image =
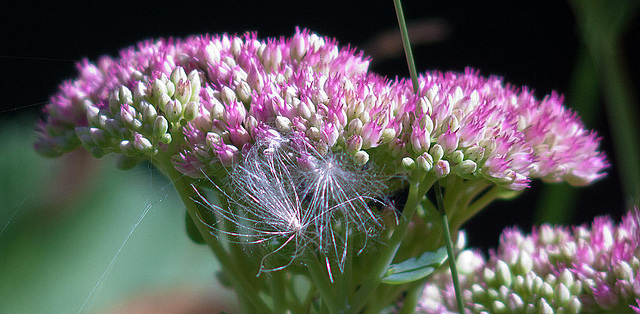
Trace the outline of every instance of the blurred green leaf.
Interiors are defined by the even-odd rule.
[[[390,266],[382,280],[383,283],[390,284],[403,284],[415,281],[423,278],[429,275],[447,260],[448,255],[447,254],[446,247],[442,247],[434,252],[426,252],[418,258],[411,258],[399,263]]]
[[[80,182],[75,188],[90,186],[84,193],[68,193],[70,199],[65,199],[66,195],[51,195],[43,192],[60,181],[54,175],[64,175],[66,169],[55,169],[66,165],[63,159],[46,159],[37,155],[31,147],[35,136],[33,118],[1,123],[0,162],[3,166],[0,175],[2,201],[0,207],[0,266],[0,313],[77,313],[85,302],[84,312],[111,308],[114,304],[149,291],[168,290],[186,286],[194,287],[233,298],[231,292],[220,287],[213,277],[219,266],[206,247],[198,246],[189,239],[184,228],[184,207],[170,183],[157,172],[142,166],[126,172],[115,170],[113,159],[105,158],[91,182]],[[51,197],[60,198],[65,202],[51,202]],[[57,204],[67,204],[70,208],[57,208]],[[140,220],[142,213],[149,207],[148,214]],[[102,282],[90,294],[103,274]]]

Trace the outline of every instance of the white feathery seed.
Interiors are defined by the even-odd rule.
[[[357,236],[359,243],[358,254],[364,250],[368,239],[377,235],[383,227],[378,215],[370,207],[369,203],[382,203],[381,198],[386,187],[382,181],[362,166],[358,166],[346,156],[329,152],[323,156],[302,139],[282,136],[274,130],[243,153],[244,158],[231,168],[228,193],[216,186],[229,200],[230,207],[226,209],[212,204],[203,198],[201,203],[212,210],[220,221],[212,229],[229,237],[231,241],[248,244],[265,244],[269,252],[262,257],[259,273],[279,270],[287,267],[303,254],[308,246],[314,246],[325,258],[328,270],[331,275],[331,260],[335,260],[342,272],[350,244]],[[270,259],[279,260],[284,256],[289,260],[285,263],[274,266]],[[221,222],[227,222],[233,225],[231,229],[223,229]]]

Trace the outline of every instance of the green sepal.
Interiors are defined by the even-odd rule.
[[[390,284],[403,284],[415,281],[423,278],[429,275],[447,260],[448,257],[446,247],[443,246],[434,252],[426,252],[418,258],[413,257],[404,261],[390,266],[382,280],[383,283]]]

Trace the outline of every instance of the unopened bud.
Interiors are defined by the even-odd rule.
[[[199,72],[197,70],[193,70],[188,74],[188,79],[191,83],[191,96],[189,100],[192,101],[198,101],[201,88],[201,81]]]
[[[346,141],[346,147],[348,152],[355,152],[359,151],[362,147],[363,141],[362,137],[360,135],[354,134]]]
[[[184,106],[183,116],[186,121],[192,121],[198,116],[199,110],[199,106],[197,102],[195,101],[190,101]]]
[[[174,98],[178,100],[182,103],[187,103],[191,97],[191,91],[192,93],[191,85],[191,81],[187,79],[186,78],[176,83],[176,90],[174,96]]]
[[[168,123],[165,117],[163,116],[158,116],[155,120],[154,122],[153,133],[155,137],[162,137],[168,130]]]
[[[177,100],[172,100],[167,103],[165,107],[165,114],[168,121],[173,123],[177,123],[180,119],[182,114],[182,109],[183,111],[182,105],[180,101],[176,99]]]
[[[95,143],[99,146],[109,146],[110,142],[109,143],[109,138],[110,138],[108,134],[102,130],[97,128],[90,128],[89,131],[91,137]]]
[[[406,157],[402,159],[402,166],[405,170],[410,171],[414,170],[416,167],[415,162],[413,159],[409,157]]]
[[[429,153],[433,158],[434,162],[436,162],[440,160],[444,155],[444,150],[440,144],[435,144],[429,149]]]
[[[148,152],[152,151],[153,147],[151,143],[148,139],[144,137],[140,134],[136,134],[134,137],[133,147],[144,153],[148,153]]]
[[[355,153],[353,157],[354,158],[354,162],[358,165],[362,165],[366,164],[369,160],[369,156],[367,152],[363,151],[359,151]]]
[[[450,172],[450,166],[448,161],[444,160],[441,160],[437,161],[434,167],[436,176],[440,178],[446,177]]]
[[[396,137],[396,133],[395,129],[389,128],[383,130],[380,140],[380,144],[385,144],[389,143],[392,139]]]
[[[423,154],[417,157],[416,160],[416,164],[418,168],[426,172],[430,171],[433,167],[433,158],[427,153],[423,153]]]
[[[133,97],[132,93],[126,86],[122,85],[119,90],[118,93],[118,98],[121,104],[125,104],[132,105],[133,103]]]
[[[170,75],[170,79],[172,83],[176,86],[178,86],[181,81],[187,81],[187,76],[185,71],[183,67],[179,66],[175,68],[174,68]]]
[[[458,149],[451,154],[451,161],[455,163],[462,163],[464,159],[464,153]]]
[[[477,170],[477,164],[474,162],[470,160],[465,160],[456,166],[459,174],[463,175],[467,175],[471,174]]]

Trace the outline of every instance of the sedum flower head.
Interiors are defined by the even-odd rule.
[[[590,226],[583,225],[570,228],[554,227],[546,224],[533,229],[531,235],[525,235],[515,229],[506,229],[501,236],[498,250],[491,252],[488,261],[476,252],[468,250],[459,254],[457,262],[460,266],[464,300],[469,312],[540,312],[551,313],[560,311],[573,313],[610,311],[615,312],[635,310],[640,294],[640,217],[638,211],[634,210],[627,213],[620,224],[615,224],[610,218],[597,217]],[[430,313],[453,312],[457,307],[450,274],[442,273],[434,276],[425,289],[420,305],[420,311]]]
[[[398,132],[399,136],[392,141],[392,150],[397,154],[403,154],[415,159],[415,163],[425,169],[434,171],[438,177],[448,173],[454,173],[466,178],[481,177],[512,190],[520,190],[528,186],[529,178],[541,178],[548,181],[566,181],[575,185],[583,185],[603,176],[603,169],[607,167],[605,156],[597,150],[599,141],[595,133],[586,130],[576,114],[563,106],[561,97],[554,93],[539,102],[527,88],[521,90],[504,84],[499,77],[482,77],[475,71],[468,69],[464,73],[446,72],[428,72],[419,77],[419,97],[410,99],[398,112],[404,129]],[[405,89],[410,90],[409,84],[405,81]]]
[[[265,243],[272,246],[262,262],[261,272],[286,267],[310,245],[326,257],[326,266],[337,265],[342,270],[350,246],[360,252],[384,227],[378,211],[371,208],[373,204],[383,205],[382,196],[400,188],[404,183],[398,173],[420,171],[439,179],[456,177],[480,188],[464,189],[479,192],[491,184],[510,190],[526,189],[532,177],[584,185],[602,176],[606,163],[604,155],[598,151],[599,138],[583,126],[575,114],[562,106],[562,98],[554,94],[539,101],[530,91],[505,85],[499,77],[486,78],[469,69],[462,73],[427,72],[420,77],[417,95],[407,79],[392,80],[368,71],[369,59],[352,47],[340,47],[335,40],[298,29],[292,37],[258,40],[256,33],[194,36],[189,38],[146,41],[121,51],[117,58],[103,57],[94,63],[86,60],[78,64],[79,77],[65,82],[45,107],[46,117],[40,124],[36,149],[45,156],[58,156],[82,146],[98,158],[113,153],[120,155],[120,167],[130,167],[142,160],[149,160],[166,172],[169,166],[194,179],[208,178],[231,202],[229,209],[206,203],[234,232],[212,225],[217,231],[242,238],[244,242]],[[287,250],[291,259],[282,261],[273,253]],[[394,177],[395,181],[382,182],[381,177]]]
[[[527,88],[521,90],[504,84],[498,77],[484,78],[471,69],[461,73],[427,72],[420,77],[419,97],[415,95],[408,80],[402,79],[392,81],[367,71],[369,62],[360,52],[348,47],[340,48],[334,39],[321,37],[306,30],[297,30],[293,37],[259,41],[256,34],[204,36],[143,42],[121,52],[119,58],[102,57],[96,64],[85,60],[77,65],[81,77],[64,83],[45,108],[46,118],[39,126],[40,135],[35,146],[44,155],[57,156],[81,145],[98,157],[111,153],[122,154],[125,166],[140,160],[155,158],[160,153],[171,159],[176,169],[195,178],[212,175],[220,168],[237,164],[252,145],[261,141],[266,130],[295,135],[314,147],[321,156],[331,151],[348,154],[356,164],[384,164],[386,173],[395,174],[404,166],[417,167],[440,178],[455,174],[467,179],[483,178],[512,190],[522,190],[532,178],[539,177],[549,181],[566,181],[572,184],[586,184],[602,176],[606,163],[604,155],[597,150],[599,141],[595,133],[586,130],[574,113],[563,107],[561,97],[553,93],[539,102]]]

